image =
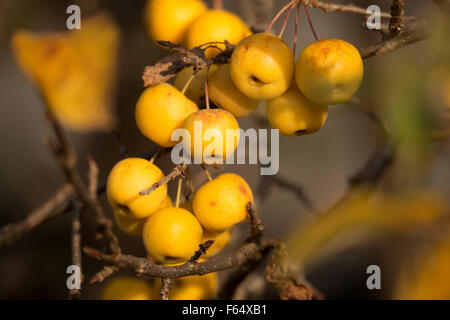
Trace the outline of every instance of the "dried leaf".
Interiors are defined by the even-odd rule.
[[[39,32],[19,31],[15,32],[12,38],[12,49],[17,62],[26,74],[39,88],[50,109],[64,126],[76,131],[105,131],[111,129],[115,122],[115,117],[112,108],[113,103],[120,36],[120,31],[118,26],[110,16],[105,13],[83,20],[82,29],[64,32],[51,32],[47,33]]]

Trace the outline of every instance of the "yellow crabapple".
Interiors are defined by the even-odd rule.
[[[237,174],[225,173],[206,183],[198,189],[194,197],[193,204],[194,213],[204,228],[211,232],[223,232],[238,223],[244,220],[247,216],[247,202],[253,202],[253,195],[249,186],[245,180]]]
[[[226,40],[232,44],[236,44],[243,39],[251,34],[250,28],[236,15],[230,12],[223,10],[210,10],[195,20],[189,28],[186,39],[186,46],[189,49],[208,43],[215,42],[223,42]],[[210,47],[205,52],[207,58],[214,58],[220,51],[216,48]],[[221,43],[213,44],[222,50],[225,49],[225,44]]]
[[[107,196],[110,203],[113,207],[120,207],[122,212],[128,217],[137,218],[144,218],[149,216],[154,213],[157,209],[161,207],[166,200],[167,194],[167,185],[160,186],[149,195],[140,195],[141,191],[151,186],[162,179],[165,175],[158,167],[147,160],[139,158],[127,158],[117,163],[110,172],[107,182]]]
[[[289,46],[280,38],[268,33],[257,33],[242,40],[236,47],[230,60],[230,74],[233,81],[238,89],[250,98],[259,100],[272,99],[284,93],[289,87],[293,78],[295,61],[293,53]]]
[[[176,44],[183,44],[188,29],[192,22],[202,15],[208,10],[206,6],[201,0],[148,0],[145,10],[145,18],[150,36],[154,40],[160,40],[169,41]]]
[[[326,105],[333,105],[345,102],[351,98],[360,86],[363,76],[363,63],[359,51],[351,44],[345,41],[338,39],[324,39],[310,44],[301,52],[296,63],[295,72],[296,83],[305,96],[317,104]]]
[[[172,141],[171,137],[174,130],[181,128],[188,116],[198,111],[198,107],[194,102],[190,100],[177,89],[171,85],[166,83],[161,83],[154,86],[147,88],[141,95],[137,103],[135,114],[137,125],[142,134],[154,142],[163,147],[171,147],[177,144],[177,141]]]
[[[163,262],[174,262],[187,260],[194,254],[202,240],[203,232],[202,228],[195,216],[188,211],[181,208],[171,207],[157,210],[152,216],[148,218],[144,226],[143,235],[143,241],[148,253],[158,261]]]
[[[184,148],[194,159],[194,161],[208,164],[219,163],[224,163],[227,157],[235,151],[239,142],[239,125],[235,117],[228,111],[220,109],[203,109],[188,116],[183,128],[189,132],[191,139],[183,138],[183,144]]]
[[[157,299],[152,286],[144,280],[135,278],[127,277],[118,277],[109,280],[106,284],[101,295],[101,300],[152,300]]]
[[[295,83],[293,83],[289,89],[282,95],[267,102],[266,107],[267,118],[272,127],[279,130],[283,135],[292,136],[299,136],[313,133],[321,129],[327,119],[328,111],[328,107],[325,105],[320,105],[316,104],[304,96]]]
[[[209,97],[216,105],[231,113],[236,117],[243,117],[248,115],[257,107],[260,101],[252,99],[245,95],[236,87],[231,78],[229,64],[222,64],[208,78]]]

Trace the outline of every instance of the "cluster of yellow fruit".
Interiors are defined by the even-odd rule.
[[[162,185],[148,195],[140,195],[141,190],[153,185],[164,177],[163,172],[155,165],[147,160],[139,158],[127,158],[116,164],[109,175],[107,183],[107,197],[114,211],[115,220],[119,228],[128,234],[142,237],[144,245],[148,252],[157,262],[168,265],[186,261],[199,249],[199,245],[208,240],[215,240],[214,244],[209,248],[204,258],[208,258],[215,255],[223,249],[230,241],[232,227],[245,219],[247,215],[246,206],[249,201],[254,201],[251,189],[243,178],[235,174],[228,173],[220,175],[206,183],[198,189],[193,198],[177,207],[173,207],[172,201],[167,194],[167,185]],[[191,281],[180,280],[181,288],[195,286],[204,281],[208,283],[212,281],[209,277],[200,279],[193,277]],[[205,299],[212,298],[211,290],[207,290],[205,295],[192,295],[191,299],[198,298]]]

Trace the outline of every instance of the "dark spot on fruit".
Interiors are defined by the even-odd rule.
[[[257,86],[263,86],[267,84],[255,76],[253,75],[252,74],[249,78],[250,82]]]
[[[296,131],[295,130],[294,135],[295,135],[297,136],[305,134],[309,131],[305,129],[301,129]]]
[[[248,195],[247,189],[246,189],[244,185],[240,184],[239,185],[239,190],[243,195],[247,197]]]
[[[322,51],[323,54],[325,58],[326,58],[330,50],[330,49],[326,47],[327,48],[323,48]]]
[[[210,206],[216,207],[215,206],[218,204],[215,202],[210,202]]]

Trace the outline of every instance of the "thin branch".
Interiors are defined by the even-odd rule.
[[[74,201],[74,209],[72,223],[72,239],[71,243],[72,257],[72,264],[78,266],[81,272],[81,282],[83,281],[82,268],[81,242],[81,215],[84,208],[83,204],[79,201]],[[69,292],[69,299],[76,300],[80,298],[81,293],[80,289],[71,289]]]
[[[323,1],[315,0],[306,0],[305,3],[306,4],[312,7],[316,8],[321,9],[326,12],[337,11],[341,12],[345,12],[359,14],[366,16],[368,15],[367,13],[367,9],[365,8],[359,7],[352,4],[339,4],[327,3]],[[381,18],[391,18],[391,14],[386,12],[381,12]]]
[[[62,170],[66,177],[67,181],[73,185],[76,192],[86,206],[93,214],[97,227],[97,234],[103,238],[104,238],[109,249],[113,254],[119,254],[121,250],[119,245],[118,240],[113,231],[113,223],[106,215],[97,199],[92,197],[87,187],[85,186],[75,168],[76,162],[76,156],[62,127],[54,115],[49,110],[47,118],[57,138],[58,144],[49,141],[49,145],[56,157]]]
[[[390,21],[389,28],[391,35],[397,35],[401,33],[402,31],[402,24],[404,13],[404,0],[393,0],[393,2],[391,8],[391,17]]]
[[[199,245],[199,248],[189,260],[191,262],[197,262],[200,258],[202,255],[206,254],[207,250],[214,244],[215,240],[208,240],[203,243]]]
[[[65,184],[41,206],[30,213],[26,219],[20,222],[10,224],[3,226],[0,230],[0,247],[12,244],[23,236],[31,231],[42,223],[61,214],[71,207],[68,200],[74,195],[74,187],[70,184]]]
[[[104,266],[102,270],[95,274],[93,278],[90,280],[90,284],[92,284],[102,282],[106,279],[113,275],[113,274],[119,270],[117,267],[113,266]]]
[[[171,173],[166,176],[156,183],[140,192],[140,195],[148,195],[161,186],[166,184],[180,175],[184,175],[184,173],[188,166],[188,165],[183,163],[181,164],[180,164],[175,167],[174,168]]]
[[[167,278],[163,278],[162,281],[160,292],[160,293],[162,300],[169,300],[169,293],[174,283],[173,279]]]
[[[265,229],[264,225],[263,224],[257,214],[252,202],[249,201],[246,206],[246,208],[251,225],[251,238],[255,240],[261,238]]]

